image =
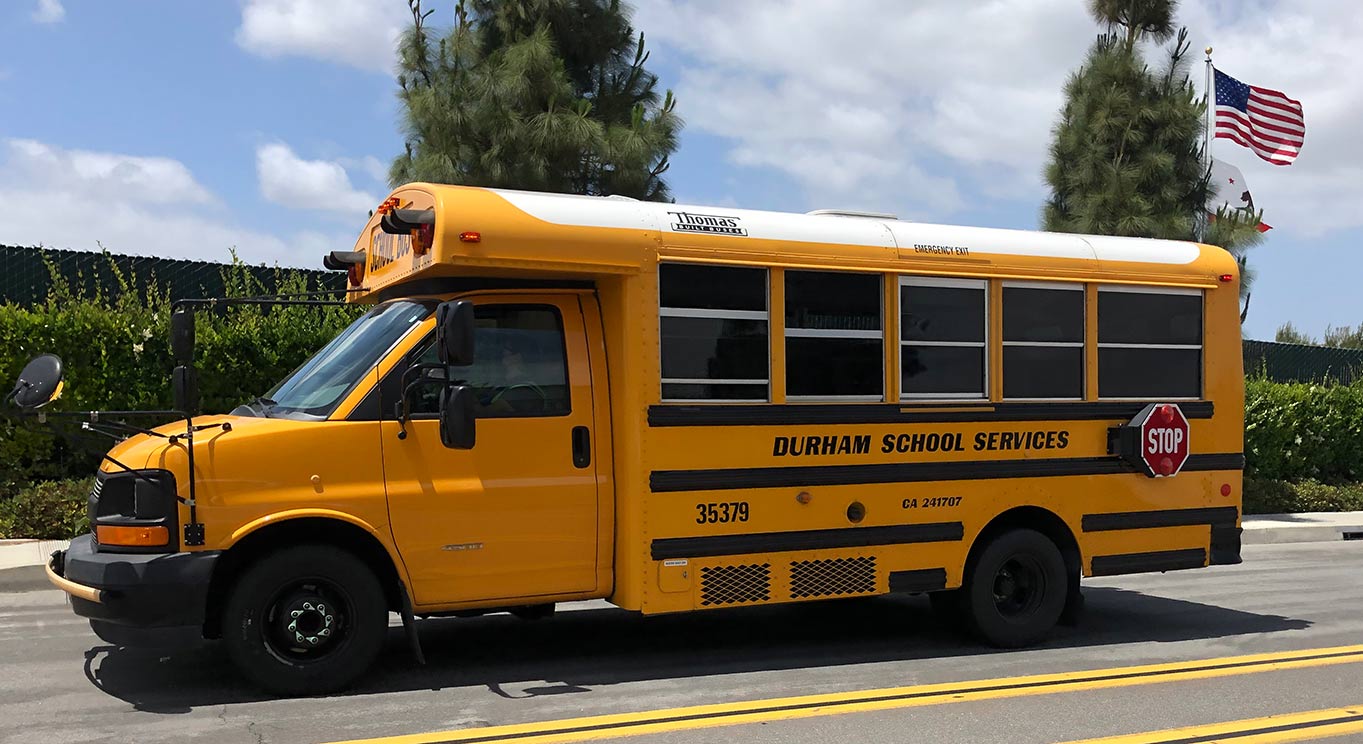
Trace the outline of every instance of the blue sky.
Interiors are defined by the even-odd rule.
[[[224,259],[232,246],[249,261],[316,267],[322,251],[349,246],[368,209],[385,195],[387,163],[402,147],[391,66],[391,41],[408,16],[403,0],[267,0],[112,3],[99,0],[10,0],[0,13],[0,244],[33,244],[181,257]],[[979,2],[867,0],[841,2],[752,0],[638,0],[635,23],[650,39],[651,67],[677,95],[686,126],[668,178],[680,201],[796,211],[825,207],[875,209],[913,220],[1035,229],[1045,190],[1039,176],[1065,75],[1077,66],[1097,30],[1080,0],[983,0]],[[1214,154],[1241,168],[1274,229],[1251,259],[1259,274],[1245,335],[1263,339],[1287,319],[1318,337],[1327,325],[1363,323],[1363,301],[1355,291],[1363,159],[1354,138],[1363,118],[1363,62],[1349,52],[1363,31],[1363,9],[1351,1],[1197,0],[1180,8],[1196,49],[1214,43],[1218,67],[1248,83],[1278,89],[1304,102],[1307,141],[1298,163],[1284,168],[1265,165],[1247,150],[1220,140]],[[448,23],[452,1],[426,1]]]

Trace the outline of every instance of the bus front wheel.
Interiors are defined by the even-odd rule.
[[[1056,545],[1045,534],[1029,529],[1013,529],[997,536],[983,548],[970,570],[961,600],[975,634],[990,645],[1006,648],[1022,647],[1040,641],[1054,628],[1065,607],[1068,584],[1064,559]]]
[[[328,545],[299,545],[267,555],[247,569],[233,588],[222,618],[223,638],[229,657],[246,677],[268,691],[283,695],[317,695],[336,691],[350,685],[368,669],[382,648],[387,630],[388,612],[382,588],[373,571],[352,553]]]

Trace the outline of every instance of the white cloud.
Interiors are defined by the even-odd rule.
[[[1080,3],[1069,0],[994,0],[987,2],[864,0],[842,3],[835,13],[821,0],[729,2],[725,0],[640,1],[634,23],[656,42],[686,55],[678,87],[679,109],[691,126],[734,140],[731,160],[784,172],[802,187],[810,206],[830,204],[893,210],[903,216],[941,216],[963,206],[958,186],[985,184],[1013,194],[1036,190],[1051,119],[1060,103],[1060,89],[1069,66],[1079,59],[1095,32]],[[944,159],[963,167],[943,168]]]
[[[404,25],[410,21],[410,13],[402,0],[247,0],[242,12],[242,23],[236,34],[237,44],[249,52],[268,58],[293,56],[313,58],[378,72],[392,73],[395,57],[394,47]]]
[[[727,138],[732,163],[773,170],[801,186],[809,206],[862,206],[941,220],[967,200],[1003,200],[1038,207],[1046,194],[1041,175],[1067,76],[1078,67],[1100,29],[1077,0],[918,0],[846,0],[835,9],[824,0],[637,0],[634,22],[656,45],[654,59],[681,63],[675,81],[681,113],[691,129]],[[1356,179],[1363,165],[1356,142],[1356,122],[1363,120],[1363,58],[1353,53],[1363,22],[1355,0],[1266,0],[1247,7],[1224,0],[1184,0],[1179,20],[1190,28],[1195,51],[1214,40],[1219,67],[1251,84],[1279,89],[1304,102],[1308,135],[1302,157],[1290,168],[1259,167],[1250,152],[1221,141],[1215,145],[1217,157],[1231,158],[1244,169],[1270,224],[1295,225],[1316,232],[1363,225],[1363,185]],[[1192,73],[1201,86],[1201,55],[1194,51]]]
[[[55,188],[76,190],[93,199],[156,204],[186,203],[203,204],[214,202],[213,197],[193,176],[184,164],[174,159],[65,149],[27,139],[10,139],[5,142],[9,157],[8,167],[20,181],[34,189]]]
[[[389,166],[378,158],[373,156],[365,156],[361,158],[339,158],[335,161],[350,172],[359,172],[369,179],[384,187],[388,185],[388,172]]]
[[[290,147],[280,142],[259,146],[256,154],[258,178],[262,195],[270,201],[287,207],[352,213],[361,216],[377,204],[378,198],[353,187],[345,170],[339,163],[322,160],[305,160],[298,157]]]
[[[239,227],[223,214],[221,202],[199,183],[184,164],[171,159],[65,149],[31,140],[0,140],[0,245],[36,245],[83,250],[97,250],[97,241],[113,252],[218,261],[227,260],[229,248],[236,247],[239,256],[247,262],[316,267],[324,250],[346,249],[353,244],[353,236],[305,231],[286,239],[262,231]]]
[[[37,6],[31,15],[32,20],[37,23],[44,24],[52,24],[61,22],[65,17],[65,10],[60,1],[61,0],[38,0]]]

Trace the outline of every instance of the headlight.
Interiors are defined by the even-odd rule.
[[[111,552],[160,552],[177,547],[178,501],[174,475],[167,470],[148,469],[131,472],[99,472],[88,500],[88,514],[99,550]]]

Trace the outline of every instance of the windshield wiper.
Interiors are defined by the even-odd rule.
[[[260,417],[270,418],[269,409],[278,405],[276,401],[262,396],[257,396],[247,403],[248,406],[253,405],[260,410]]]

